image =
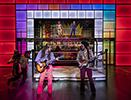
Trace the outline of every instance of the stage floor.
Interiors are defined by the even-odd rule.
[[[68,81],[80,81],[80,69],[78,67],[74,66],[53,66],[53,78],[54,80],[58,80],[65,81],[63,80]],[[104,73],[105,69],[96,69],[92,68],[93,81],[94,80],[106,80],[106,75]],[[35,73],[34,76],[35,80],[38,81],[39,79],[40,73]],[[86,73],[86,80],[88,80],[88,77]]]

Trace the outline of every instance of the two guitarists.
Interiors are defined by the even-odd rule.
[[[82,68],[80,68],[81,82],[80,88],[81,94],[83,94],[85,90],[85,80],[84,82],[85,76],[85,72],[87,72],[87,75],[89,79],[90,85],[91,90],[92,94],[95,94],[96,91],[92,77],[92,70],[93,69],[89,68],[89,64],[87,64],[86,67]],[[89,58],[90,60],[90,55],[93,57],[93,52],[92,54],[89,54],[89,45],[86,41],[82,41],[81,44],[81,49],[78,53],[77,55],[77,59],[76,59],[80,67],[81,66],[82,66],[83,63],[82,62],[86,60],[86,62]]]
[[[52,94],[51,96],[52,88],[52,64],[48,64],[49,68],[46,68],[41,74],[40,72],[40,76],[39,83],[37,89],[37,98],[39,98],[41,93],[42,93],[43,89],[43,82],[46,75],[46,71],[47,72],[48,82],[48,94],[51,98]],[[58,58],[55,58],[54,54],[51,52],[52,46],[51,44],[47,43],[39,52],[37,55],[36,60],[35,58],[35,63],[36,61],[38,65],[39,64],[41,66],[43,66],[41,62],[44,62],[46,59],[47,63],[55,59],[56,60],[58,60]]]

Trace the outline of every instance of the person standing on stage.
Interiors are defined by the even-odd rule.
[[[58,34],[59,38],[63,37],[62,36],[62,29],[64,29],[62,25],[61,26],[60,21],[58,21],[58,25],[57,23],[56,27]]]
[[[74,20],[72,25],[71,23],[70,29],[71,27],[71,32],[70,37],[71,39],[72,33],[73,31],[74,33],[74,38],[75,36],[75,30],[77,26],[76,25]]]
[[[24,85],[25,81],[27,77],[28,63],[28,59],[30,55],[31,54],[27,51],[26,50],[24,56],[20,57],[20,60],[17,62],[19,62],[16,73],[17,73],[15,77],[9,78],[7,83],[9,87],[11,81],[12,81],[16,80],[20,78],[21,74],[23,74],[23,76],[22,80],[20,84],[20,86]]]
[[[37,98],[39,98],[41,93],[42,93],[43,89],[43,82],[46,74],[47,72],[48,82],[48,94],[51,98],[52,86],[52,65],[50,64],[48,64],[49,66],[49,68],[45,69],[45,71],[41,73],[40,74],[40,78],[39,83],[37,89]],[[36,63],[37,61],[37,65],[38,63],[41,67],[43,65],[39,62],[45,62],[43,61],[47,60],[47,64],[49,60],[50,61],[51,61],[55,59],[58,60],[58,58],[55,58],[54,54],[51,52],[52,48],[52,45],[48,43],[42,48],[44,49],[41,49],[37,55],[36,59],[35,60]]]
[[[17,76],[18,72],[17,74],[19,66],[18,65],[19,60],[21,56],[19,53],[20,52],[16,49],[15,48],[14,53],[12,57],[8,62],[7,64],[10,64],[12,62],[13,63],[12,70],[12,74],[13,76]]]
[[[91,90],[92,94],[95,94],[96,91],[92,77],[92,70],[93,69],[89,68],[89,64],[88,63],[85,69],[85,67],[82,69],[80,69],[81,81],[80,90],[82,95],[84,93],[85,89],[85,80],[84,82],[85,76],[85,72],[87,72],[87,75],[89,79],[90,85]],[[82,65],[81,61],[82,63],[82,61],[90,59],[89,48],[89,44],[85,41],[80,42],[83,43],[81,45],[81,49],[78,53],[77,55],[77,59],[76,59],[80,67]],[[93,58],[93,53],[91,55]]]

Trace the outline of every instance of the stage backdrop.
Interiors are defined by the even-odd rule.
[[[115,28],[113,35],[115,32],[115,37],[116,41],[115,43],[116,51],[115,49],[116,57],[116,65],[119,66],[127,65],[127,66],[131,65],[131,34],[130,36],[131,28],[131,0],[0,0],[0,66],[11,66],[12,64],[7,65],[8,60],[10,59],[13,54],[13,51],[16,47],[16,34],[20,34],[25,38],[29,36],[27,36],[28,30],[26,30],[27,28],[27,20],[26,16],[27,16],[25,13],[24,19],[22,19],[18,16],[16,15],[17,11],[16,7],[17,8],[22,8],[23,10],[21,13],[23,13],[28,9],[30,9],[31,8],[29,4],[33,4],[38,5],[37,8],[37,9],[50,10],[60,10],[61,7],[63,9],[61,10],[65,10],[67,8],[71,9],[71,6],[75,5],[80,7],[80,11],[81,9],[85,9],[81,7],[85,7],[90,6],[88,7],[89,9],[91,4],[96,4],[100,5],[103,9],[103,6],[102,5],[106,4],[110,6],[109,4],[115,5],[115,22],[112,22],[112,26],[110,26]],[[25,48],[20,52],[23,52],[28,49],[29,46],[26,45],[33,45],[22,41],[22,46]],[[25,32],[21,34],[21,32],[20,30],[16,30],[19,26],[23,31],[25,28]],[[104,14],[106,15],[110,13],[111,12],[107,10],[107,11],[103,12],[103,16]],[[106,23],[108,27],[109,21],[105,22],[103,26],[104,26]],[[42,4],[45,4],[45,6],[40,5]],[[32,9],[36,9],[34,6]],[[20,18],[20,19],[17,19],[17,17]],[[100,7],[99,10],[101,10]],[[18,32],[20,33],[15,33]],[[16,22],[17,20],[17,24]]]

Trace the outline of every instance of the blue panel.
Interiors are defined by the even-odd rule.
[[[115,11],[104,11],[104,20],[113,21],[115,20]]]
[[[115,5],[113,5],[105,4],[104,7],[104,9],[111,10],[115,10]]]
[[[16,6],[16,10],[26,10],[26,4],[17,4]]]
[[[92,5],[88,4],[82,4],[82,10],[92,10],[93,9]]]
[[[81,5],[77,4],[71,4],[71,10],[81,10]]]
[[[103,10],[103,5],[101,4],[94,4],[93,7],[94,10]]]
[[[26,21],[26,17],[27,19],[26,15],[26,11],[16,11],[16,20],[19,21]]]

